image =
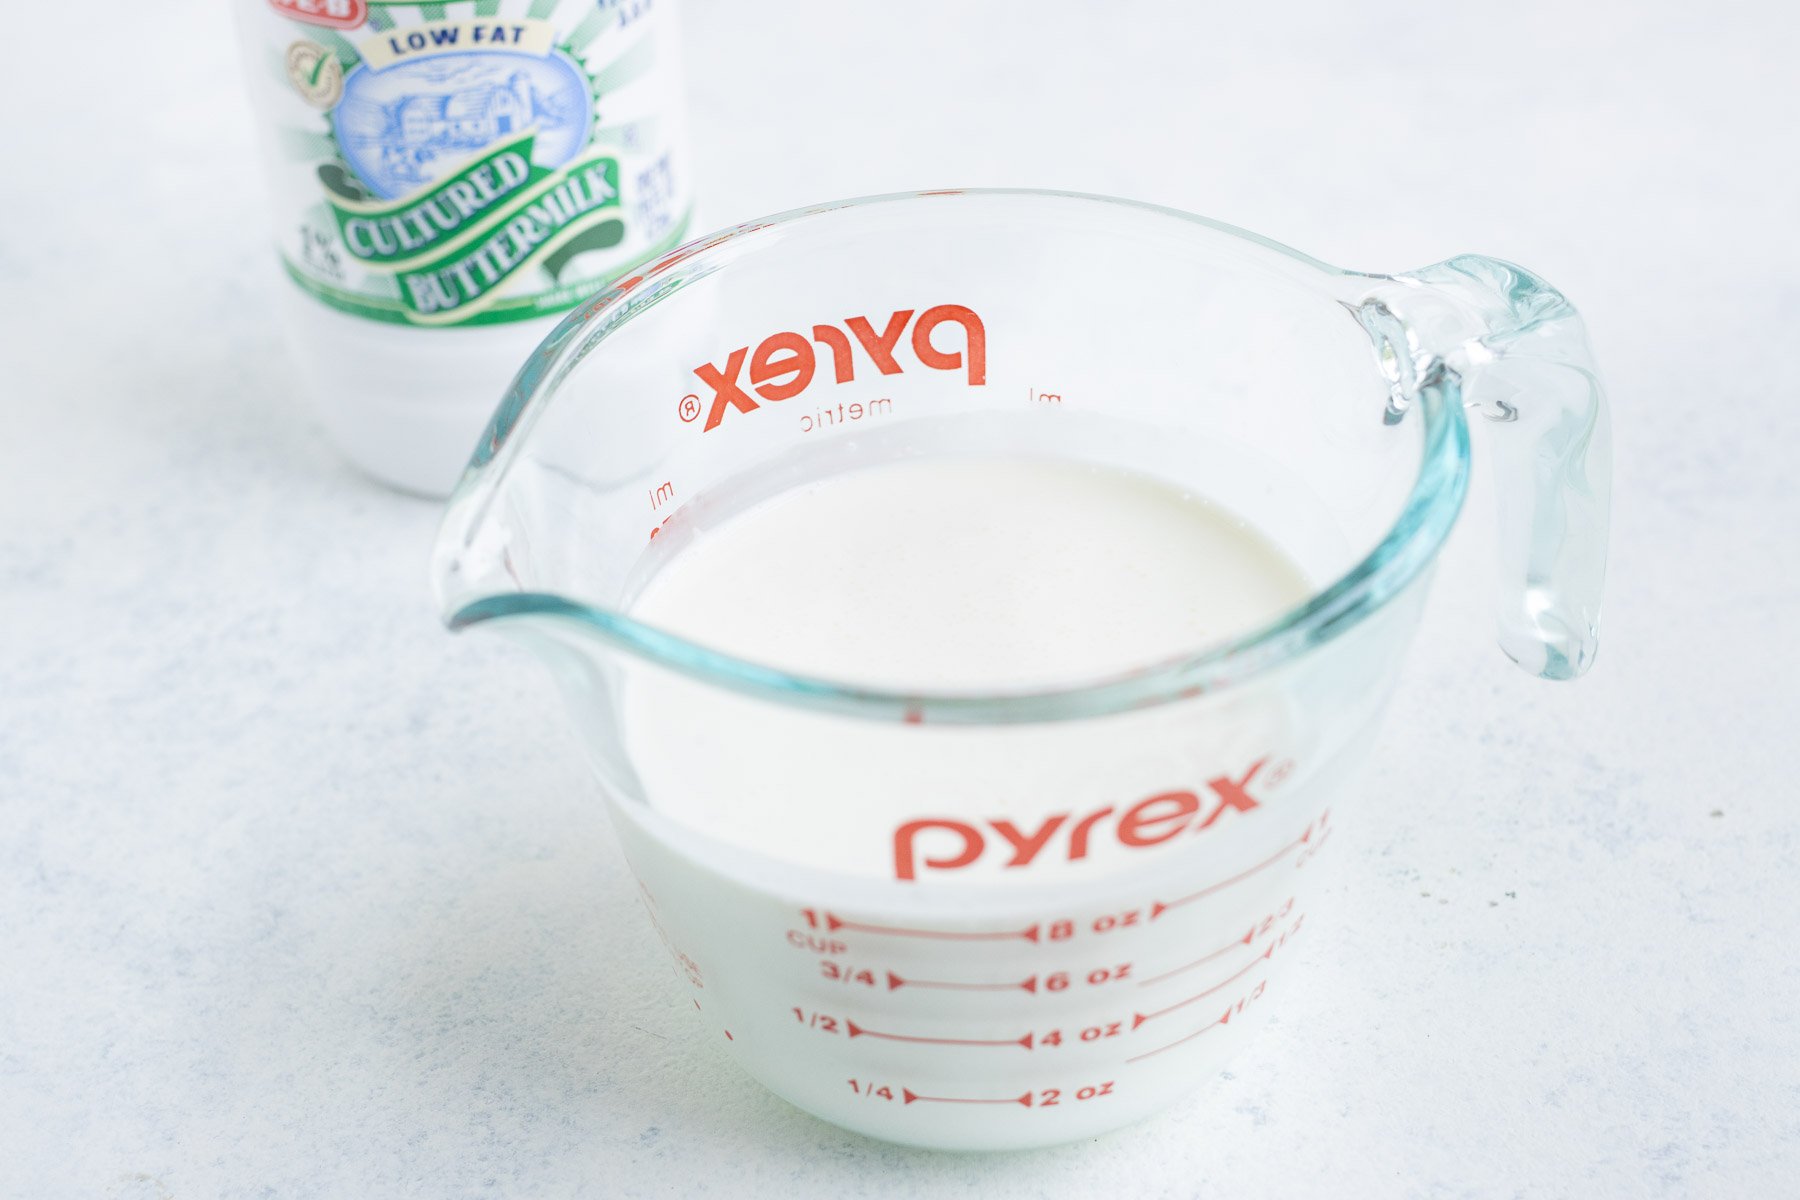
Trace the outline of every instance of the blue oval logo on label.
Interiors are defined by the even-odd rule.
[[[361,65],[347,76],[333,117],[340,151],[360,180],[377,196],[389,200],[426,188],[488,146],[535,128],[534,163],[552,169],[570,161],[587,142],[594,106],[585,76],[578,67],[556,52],[544,56],[492,51],[452,53],[396,63],[378,72]]]

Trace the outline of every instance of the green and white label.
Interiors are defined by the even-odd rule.
[[[456,326],[532,318],[569,308],[630,266],[675,246],[685,231],[689,203],[684,163],[679,160],[680,112],[672,64],[658,63],[668,0],[470,0],[444,4],[345,3],[326,16],[317,0],[254,0],[268,6],[244,22],[246,36],[269,65],[259,84],[278,125],[273,143],[278,206],[283,210],[282,251],[291,278],[322,302],[366,318],[417,325]]]

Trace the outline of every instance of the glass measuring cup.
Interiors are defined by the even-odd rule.
[[[1571,679],[1593,660],[1607,515],[1607,414],[1578,317],[1558,293],[1516,266],[1472,256],[1393,277],[1340,271],[1243,232],[1172,211],[1097,197],[1025,192],[948,192],[848,201],[775,217],[692,243],[609,290],[564,322],[518,374],[447,511],[433,569],[446,623],[507,631],[542,654],[563,686],[654,925],[718,1043],[778,1095],[825,1119],[893,1142],[997,1150],[1085,1137],[1159,1110],[1215,1072],[1270,1009],[1318,891],[1317,881],[1422,602],[1429,567],[1465,496],[1472,412],[1500,499],[1498,622],[1502,649],[1535,675]],[[986,694],[896,693],[739,660],[634,620],[631,599],[662,564],[747,505],[808,480],[904,458],[996,454],[1074,459],[1150,473],[1205,495],[1278,542],[1317,585],[1309,600],[1250,634],[1107,678]],[[682,817],[681,788],[729,798],[704,828]],[[918,797],[907,820],[878,823],[858,796]]]

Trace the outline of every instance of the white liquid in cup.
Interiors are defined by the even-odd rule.
[[[742,693],[637,662],[616,692],[625,760],[612,809],[646,907],[702,1019],[732,1056],[774,1092],[820,1117],[885,1139],[936,1147],[1002,1149],[1082,1138],[1154,1113],[1217,1072],[1262,1020],[1302,937],[1341,775],[1360,751],[1336,752],[1314,737],[1318,720],[1280,672],[1244,685],[1080,720],[965,725],[849,717]],[[1143,474],[1066,459],[951,455],[891,461],[785,490],[712,526],[694,520],[632,607],[634,617],[752,662],[869,688],[969,694],[1066,688],[1180,659],[1260,628],[1310,595],[1309,581],[1279,548],[1219,506]],[[1341,706],[1362,746],[1358,703]]]
[[[732,518],[674,557],[638,596],[632,615],[708,647],[786,671],[879,689],[979,693],[1039,689],[1094,681],[1186,655],[1262,625],[1310,594],[1301,571],[1266,538],[1214,504],[1147,476],[1090,464],[1038,459],[942,458],[903,461],[827,478],[784,492]],[[715,837],[792,862],[884,875],[918,870],[895,856],[946,858],[967,853],[954,831],[922,827],[898,848],[894,832],[922,816],[1024,818],[1035,797],[1003,794],[1009,757],[1068,745],[1055,726],[974,731],[924,765],[879,725],[794,713],[664,674],[634,680],[625,702],[628,751],[651,807]],[[999,851],[968,864],[956,878],[1039,878],[1060,868],[1087,874],[1136,861],[1100,821],[1071,843],[1081,815],[1071,812],[1064,828],[1031,859],[1031,872],[1005,871]],[[1117,777],[1117,764],[1097,765],[1091,792],[1131,800],[1167,791],[1180,768],[1150,761],[1142,784]],[[1263,746],[1251,740],[1240,755],[1248,764]]]

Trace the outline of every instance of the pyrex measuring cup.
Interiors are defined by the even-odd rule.
[[[951,192],[837,203],[754,223],[691,244],[612,288],[565,322],[519,373],[451,504],[437,545],[436,584],[451,628],[492,625],[541,650],[565,689],[649,912],[711,1037],[773,1091],[820,1117],[884,1139],[943,1148],[1015,1148],[1086,1136],[1153,1113],[1213,1074],[1274,1003],[1308,924],[1321,871],[1421,604],[1428,569],[1465,495],[1472,412],[1500,499],[1499,631],[1508,656],[1543,678],[1572,679],[1593,659],[1606,523],[1607,421],[1579,318],[1558,293],[1518,267],[1472,256],[1394,277],[1340,271],[1243,232],[1152,206],[1048,192]],[[1307,602],[1250,634],[1110,677],[994,694],[896,693],[739,660],[634,620],[631,599],[658,567],[743,507],[803,481],[907,457],[993,454],[1069,458],[1150,473],[1210,497],[1279,543],[1317,585]]]

